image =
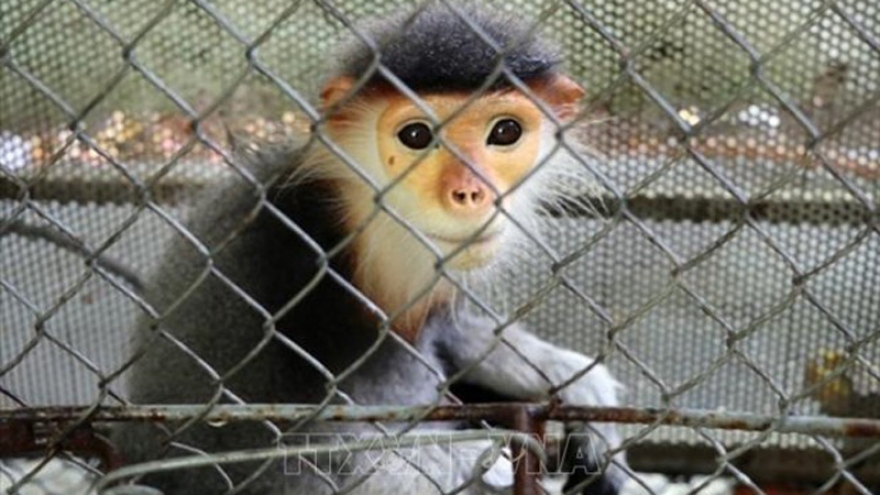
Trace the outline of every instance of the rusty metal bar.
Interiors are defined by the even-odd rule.
[[[514,463],[514,495],[538,495],[542,493],[539,481],[541,474],[541,463],[539,458],[524,445],[514,442],[511,446]],[[537,420],[530,414],[530,409],[521,406],[515,413],[512,419],[512,425],[513,429],[527,435],[537,435],[543,438],[543,421]]]
[[[564,421],[609,422],[629,424],[659,424],[681,427],[698,427],[728,430],[763,431],[770,429],[776,432],[849,437],[880,437],[880,419],[841,418],[822,416],[791,416],[783,417],[742,412],[695,409],[658,409],[654,408],[563,406],[546,403],[489,403],[458,405],[399,407],[391,406],[333,406],[322,408],[316,415],[316,407],[307,405],[256,404],[252,405],[215,405],[203,419],[211,422],[264,421],[291,422],[314,416],[318,421],[413,421],[419,419],[434,421],[460,421],[489,420],[502,421],[523,412],[536,421]],[[204,405],[146,405],[148,406],[100,407],[91,416],[91,422],[141,421],[159,422],[188,420],[203,414]],[[46,422],[66,422],[80,420],[89,407],[42,407],[38,408],[0,409],[0,422],[17,421],[25,423]]]
[[[31,422],[15,420],[9,421],[0,420],[0,455],[8,457],[28,456],[38,452],[44,454],[62,449],[90,458],[94,457],[100,459],[104,468],[109,470],[117,468],[123,464],[122,459],[105,438],[103,438],[87,426],[75,429],[66,436],[62,436],[59,430],[50,426],[46,428],[40,428],[41,425]]]

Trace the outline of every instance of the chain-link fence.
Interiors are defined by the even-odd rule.
[[[303,405],[274,404],[235,380],[234,366],[219,367],[195,347],[174,337],[174,307],[193,303],[198,284],[222,283],[246,309],[261,312],[249,362],[286,337],[272,325],[313,289],[284,292],[272,306],[240,287],[217,259],[253,219],[226,218],[228,239],[208,239],[188,224],[195,198],[230,185],[256,196],[255,207],[271,210],[278,198],[271,180],[250,170],[230,135],[261,143],[288,143],[308,134],[326,142],[325,117],[315,98],[340,38],[362,35],[360,20],[438,8],[437,2],[130,0],[4,0],[0,5],[0,457],[0,487],[15,493],[85,493],[94,478],[125,463],[102,436],[109,423],[160,424],[175,448],[190,455],[114,470],[105,487],[157,471],[217,468],[230,491],[253,482],[272,460],[301,453],[302,446],[277,443],[306,424],[372,424],[404,449],[419,437],[392,426],[471,422],[486,429],[447,432],[449,444],[497,435],[532,463],[553,453],[553,441],[519,442],[510,430],[533,436],[563,422],[615,423],[629,462],[626,473],[641,490],[657,490],[642,472],[705,476],[687,488],[695,492],[728,478],[744,490],[766,494],[784,485],[798,492],[880,493],[880,220],[880,7],[873,0],[607,1],[492,0],[481,8],[513,16],[563,48],[566,72],[587,90],[583,105],[555,153],[573,158],[577,172],[555,187],[567,199],[557,204],[548,197],[539,226],[518,224],[515,211],[501,211],[527,239],[513,269],[498,273],[488,287],[450,270],[448,257],[437,257],[436,277],[493,320],[493,346],[509,345],[509,327],[521,323],[556,346],[597,357],[623,385],[620,408],[550,402],[477,406],[446,393],[419,405],[391,403],[364,405],[338,394],[345,377],[326,363],[312,363],[330,392]],[[131,340],[137,326],[152,325],[215,385],[218,394],[157,406],[140,406],[127,387],[139,363],[166,366]],[[245,452],[219,448],[213,457],[188,441],[193,430],[257,424],[265,449]],[[186,250],[193,290],[147,297],[167,247]],[[377,327],[445,393],[461,379],[391,332],[393,318],[367,300],[379,316]],[[515,480],[518,494],[537,488],[527,462],[517,462]],[[351,294],[359,290],[330,269],[320,276]],[[305,232],[288,220],[285,233],[300,244]],[[392,216],[380,187],[374,213]],[[308,360],[297,341],[287,341],[285,351]],[[334,255],[326,246],[311,255],[325,262]],[[376,446],[360,440],[345,451]],[[439,5],[465,15],[460,3]],[[225,469],[239,465],[255,479]],[[383,71],[381,55],[370,70]],[[419,230],[395,217],[409,233]]]

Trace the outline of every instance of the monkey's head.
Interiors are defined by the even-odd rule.
[[[379,56],[365,45],[353,45],[342,55],[343,67],[324,84],[320,99],[327,119],[323,131],[357,167],[337,157],[324,161],[324,175],[340,181],[345,220],[350,228],[365,227],[356,244],[359,284],[380,299],[395,286],[412,295],[433,280],[438,262],[451,271],[476,271],[504,260],[520,229],[511,219],[532,218],[542,197],[544,169],[553,166],[544,161],[557,146],[555,132],[575,115],[584,90],[557,70],[559,57],[524,26],[505,17],[466,8],[462,17],[442,5],[428,8],[415,15],[365,30],[379,49]],[[383,71],[375,71],[375,59],[382,63]],[[371,284],[383,285],[376,291],[369,291]]]

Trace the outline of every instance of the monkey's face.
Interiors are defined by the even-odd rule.
[[[339,184],[339,201],[345,225],[355,236],[351,253],[355,262],[355,285],[387,311],[408,307],[414,297],[424,300],[406,311],[408,321],[418,321],[432,299],[445,300],[452,289],[435,271],[439,260],[445,268],[473,272],[515,257],[508,256],[523,237],[521,226],[537,226],[537,202],[545,197],[551,170],[562,164],[558,159],[545,160],[557,145],[555,120],[565,122],[574,116],[584,91],[573,81],[559,74],[529,82],[530,95],[544,102],[541,107],[527,95],[515,89],[492,91],[475,98],[468,92],[421,92],[417,104],[391,87],[382,85],[359,88],[350,76],[335,77],[326,83],[321,94],[327,125],[323,128],[336,147],[318,147],[320,157],[308,161],[310,173]]]
[[[461,269],[479,268],[492,260],[506,236],[507,219],[500,209],[507,210],[519,199],[514,189],[538,161],[542,131],[542,113],[524,94],[514,91],[492,93],[467,104],[468,94],[427,94],[422,99],[442,125],[437,129],[422,109],[403,95],[391,96],[376,119],[377,158],[380,183],[391,184],[387,198],[389,205],[430,240],[444,256],[459,250],[448,260],[451,267]]]
[[[436,252],[446,258],[446,267],[469,270],[485,266],[498,257],[500,249],[509,245],[517,230],[509,218],[519,219],[535,210],[540,193],[540,170],[534,170],[556,143],[553,134],[556,127],[532,99],[537,96],[562,122],[572,116],[583,93],[581,87],[564,76],[555,76],[529,85],[531,97],[515,89],[492,91],[475,98],[468,92],[437,92],[419,94],[419,104],[391,88],[373,88],[345,101],[354,91],[355,81],[345,76],[331,80],[322,91],[323,104],[332,110],[328,116],[330,136],[382,192],[380,200],[398,218],[369,220],[376,207],[376,191],[348,167],[336,172],[347,176],[345,182],[363,185],[358,191],[346,190],[347,216],[353,229],[361,222],[392,224],[388,227],[368,229],[365,235],[371,252],[390,253],[396,245],[401,259],[411,259],[416,252],[422,252],[423,265],[432,270],[436,260],[411,231],[416,230],[427,238]]]

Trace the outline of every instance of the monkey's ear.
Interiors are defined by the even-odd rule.
[[[569,121],[577,116],[579,109],[579,104],[585,94],[584,89],[577,83],[568,77],[560,74],[557,74],[532,86],[532,89],[547,103],[554,109],[557,117],[563,121]]]
[[[329,80],[322,89],[320,94],[322,109],[326,110],[340,101],[347,96],[351,92],[355,85],[356,81],[349,76],[338,76]]]

